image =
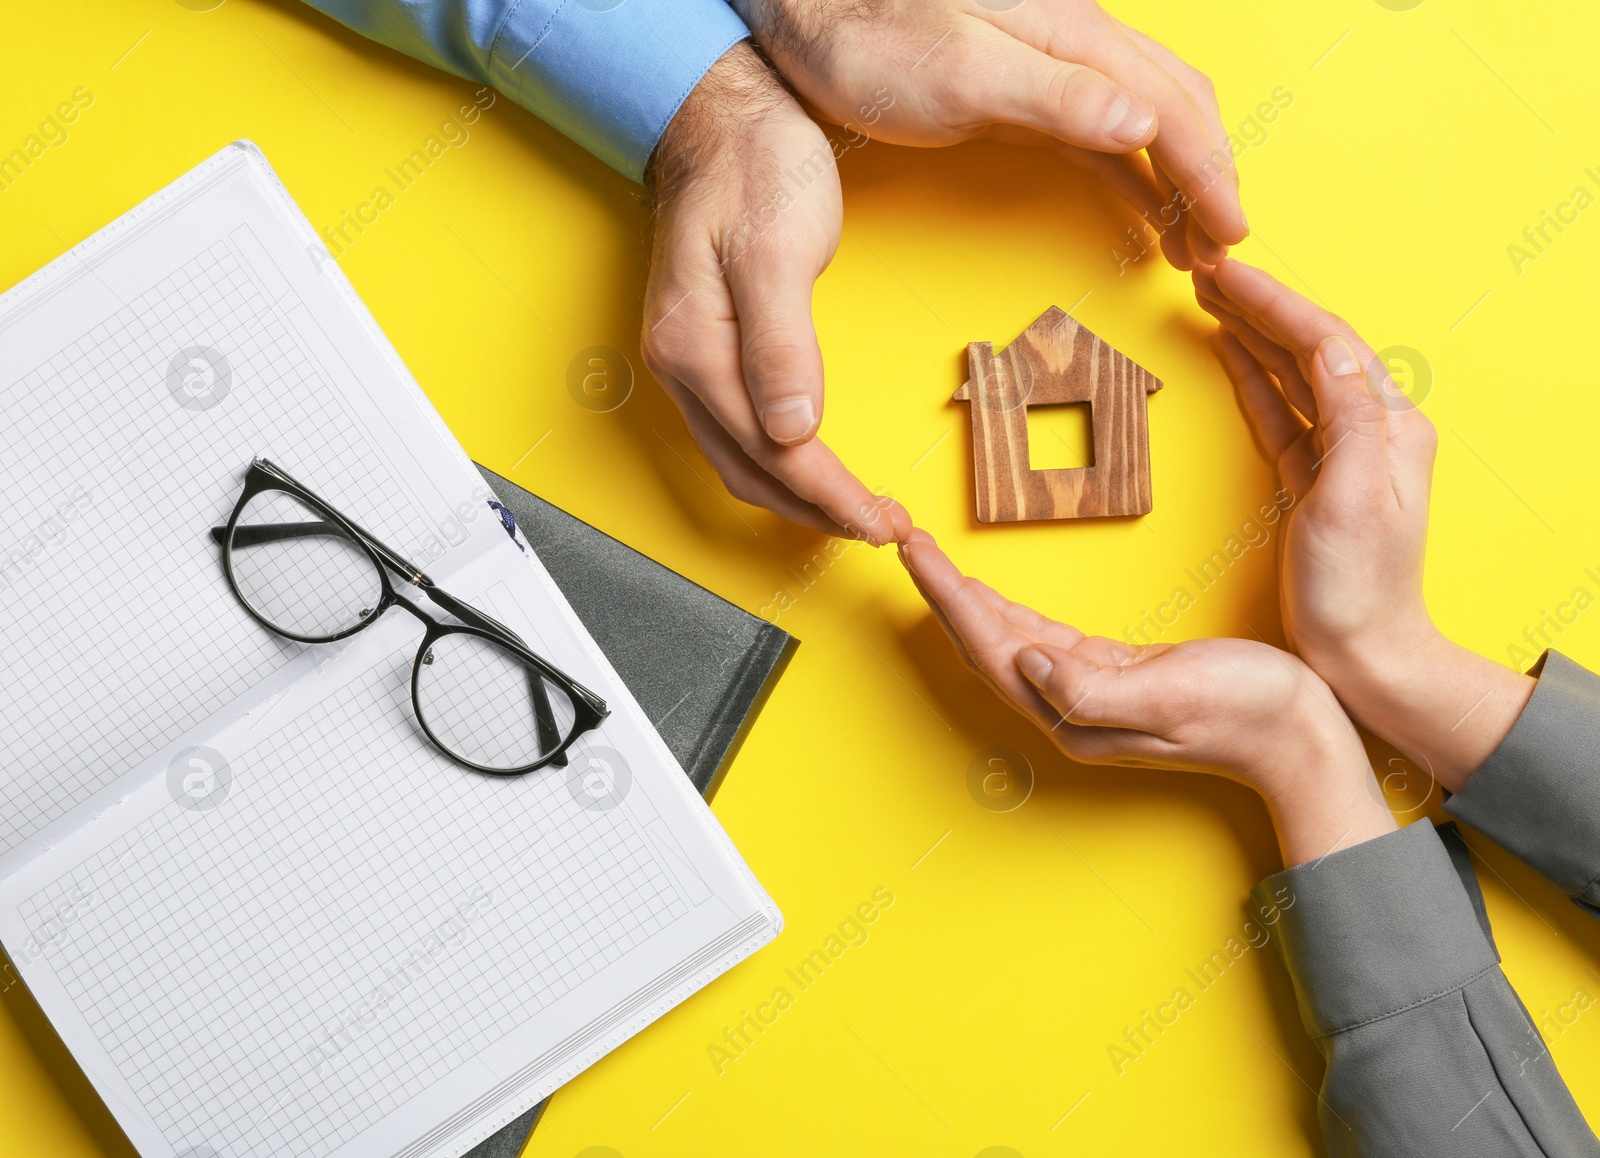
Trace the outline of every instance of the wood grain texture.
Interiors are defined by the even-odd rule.
[[[1148,395],[1162,388],[1160,380],[1054,306],[998,355],[989,343],[969,344],[970,377],[953,398],[971,403],[978,519],[987,522],[1141,515],[1152,510],[1147,415]],[[1085,402],[1090,406],[1094,459],[1088,467],[1041,470],[1031,469],[1027,417],[1027,407]]]

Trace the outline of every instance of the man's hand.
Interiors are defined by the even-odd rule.
[[[827,119],[878,139],[905,145],[942,145],[987,134],[1020,141],[1050,144],[1074,163],[1096,173],[1161,230],[1163,252],[1181,270],[1216,261],[1247,233],[1232,155],[1210,80],[1163,46],[1107,14],[1090,0],[731,0],[789,83]]]
[[[1298,496],[1280,539],[1283,625],[1290,644],[1331,686],[1355,718],[1394,744],[1453,791],[1505,737],[1532,693],[1533,681],[1444,639],[1428,614],[1423,591],[1423,571],[1436,434],[1432,423],[1396,387],[1386,367],[1349,325],[1255,268],[1232,259],[1193,275],[1200,304],[1223,325],[1217,348],[1261,443],[1287,488]]]
[[[1220,638],[1138,648],[1083,633],[1010,601],[977,580],[963,576],[926,533],[915,529],[901,548],[901,558],[965,662],[1001,696],[1038,725],[1067,756],[1082,763],[1182,769],[1224,775],[1258,791],[1271,813],[1286,864],[1302,863],[1395,829],[1356,733],[1326,685],[1298,659],[1262,643]]]
[[[879,545],[900,538],[912,525],[902,506],[870,492],[815,435],[822,418],[824,364],[810,315],[813,283],[833,258],[842,228],[841,195],[833,156],[826,138],[748,44],[740,44],[718,62],[684,103],[657,148],[650,173],[658,208],[644,316],[643,353],[647,366],[679,405],[696,440],[734,496],[830,534],[853,535]]]

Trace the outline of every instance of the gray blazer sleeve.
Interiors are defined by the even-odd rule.
[[[1540,680],[1526,708],[1502,744],[1445,805],[1447,812],[1487,835],[1541,873],[1594,915],[1600,916],[1600,678],[1555,651],[1547,652],[1531,672]]]
[[[1585,1123],[1528,1014],[1501,972],[1474,875],[1453,825],[1439,831],[1425,821],[1269,877],[1252,894],[1294,981],[1303,1022],[1327,1062],[1319,1100],[1319,1118],[1330,1158],[1600,1158],[1600,1144]]]

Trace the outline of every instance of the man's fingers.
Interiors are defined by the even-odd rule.
[[[1186,237],[1191,251],[1200,264],[1214,264],[1226,256],[1227,247],[1210,236],[1196,217],[1192,213],[1186,216]]]
[[[988,123],[1019,126],[1043,133],[1068,144],[1109,153],[1129,152],[1149,145],[1157,134],[1157,111],[1150,101],[1087,66],[1056,59],[985,23],[974,23],[950,81],[955,107],[977,128]]]
[[[1032,144],[1046,143],[1056,153],[1075,167],[1098,179],[1149,222],[1157,221],[1163,200],[1148,159],[1143,153],[1105,153],[1072,145],[1028,131],[1014,130],[1009,133],[997,132],[996,139]]]
[[[705,411],[684,407],[692,427],[737,493],[815,526],[816,516],[796,507],[762,478],[766,476],[835,525],[878,545],[895,540],[912,529],[909,516],[899,504],[871,493],[814,434],[821,412],[823,367],[809,313],[812,284],[831,259],[839,238],[841,209],[836,167],[829,145],[817,127],[780,93],[780,104],[756,109],[757,120],[730,134],[730,152],[693,169],[693,180],[675,185],[658,210],[643,334],[645,363],[658,378],[683,384]],[[718,429],[743,453],[734,457]]]
[[[1153,175],[1161,194],[1161,204],[1157,212],[1163,254],[1174,268],[1185,271],[1194,269],[1199,263],[1189,244],[1186,216],[1182,208],[1186,198],[1160,164],[1152,160]]]
[[[1105,33],[1096,37],[1087,59],[1130,88],[1148,97],[1156,108],[1161,127],[1150,154],[1184,194],[1186,206],[1210,238],[1223,245],[1237,244],[1249,233],[1240,201],[1237,175],[1210,80],[1161,46],[1108,17]]]
[[[1228,144],[1228,134],[1224,126],[1214,88],[1204,73],[1190,65],[1165,45],[1115,17],[1111,17],[1112,22],[1121,30],[1123,34],[1168,72],[1188,94],[1214,144],[1221,148]]]
[[[792,252],[782,236],[773,231],[745,250],[731,254],[723,266],[738,321],[745,384],[763,430],[775,441],[789,446],[814,437],[821,422],[824,390],[823,360],[811,316],[813,285],[821,271],[808,254]],[[789,212],[810,210],[791,205]]]
[[[1191,206],[1209,238],[1226,245],[1241,241],[1247,232],[1238,198],[1237,179],[1209,80],[1160,45],[1141,36],[1129,36],[1130,29],[1097,8],[1060,5],[1048,1],[1013,6],[990,20],[1058,60],[1085,65],[1098,71],[1121,90],[1136,94],[1154,108],[1157,131],[1148,146],[1152,160],[1166,169],[1185,196],[1173,204],[1175,211]],[[1179,229],[1180,242],[1164,246],[1164,252],[1188,252],[1187,229]]]
[[[693,392],[670,376],[657,373],[663,386],[677,404],[694,439],[732,495],[742,501],[771,510],[792,522],[838,537],[851,537],[851,533],[814,504],[804,501],[755,463],[713,418]]]
[[[693,294],[676,292],[676,282],[663,276],[661,284],[675,287],[652,296],[676,303],[654,315],[659,319],[647,327],[644,348],[646,364],[658,380],[679,382],[699,403],[707,420],[677,397],[693,432],[711,456],[713,447],[723,446],[712,427],[719,429],[760,472],[754,476],[736,467],[723,475],[737,495],[761,506],[771,494],[756,484],[761,473],[771,477],[801,502],[821,510],[830,521],[877,545],[897,540],[912,529],[909,515],[899,503],[871,493],[819,438],[784,447],[771,440],[759,424],[744,379],[738,329],[732,318],[731,296],[720,279],[703,283]],[[719,468],[732,462],[723,447]],[[814,527],[815,519],[795,520]],[[778,512],[792,517],[787,506]]]

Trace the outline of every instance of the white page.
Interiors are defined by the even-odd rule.
[[[250,458],[261,453],[342,500],[376,534],[427,564],[428,540],[490,543],[500,531],[472,494],[481,483],[368,318],[349,308],[350,290],[335,265],[314,261],[310,227],[297,239],[270,170],[248,149],[236,146],[0,298],[0,489],[7,521],[0,531],[0,670],[29,676],[0,681],[0,853],[14,847],[147,755],[168,736],[193,726],[297,655],[299,649],[259,631],[221,581],[217,550],[205,530],[227,518]],[[172,363],[199,348],[218,351],[227,361],[226,388],[201,398],[174,395]]]
[[[0,301],[0,354],[71,344],[71,318],[135,317],[152,354],[88,381],[80,396],[133,412],[106,435],[83,419],[78,441],[126,439],[100,455],[58,447],[30,467],[35,486],[89,471],[97,501],[12,581],[27,618],[13,625],[39,650],[77,599],[102,616],[94,645],[105,646],[105,622],[145,625],[183,591],[180,613],[164,626],[161,678],[128,702],[136,730],[106,771],[67,770],[76,809],[38,824],[0,863],[0,939],[63,1038],[142,1154],[460,1154],[772,936],[782,920],[536,560],[489,519],[471,468],[341,280],[301,247],[311,235],[256,154],[235,146],[86,247],[81,270],[59,265]],[[244,459],[263,449],[417,562],[457,541],[430,569],[440,584],[502,618],[550,660],[607,699],[613,715],[575,748],[573,766],[507,780],[474,775],[436,753],[416,729],[406,683],[420,628],[400,612],[339,646],[285,647],[237,610],[205,531],[231,508]],[[261,285],[264,259],[282,278],[228,353],[235,377],[222,404],[196,413],[214,425],[162,435],[174,415],[143,419],[161,342],[196,340],[164,316],[184,308],[170,283],[155,295],[139,285],[168,277],[160,260],[180,236],[177,269],[209,254],[236,257],[228,276]],[[163,697],[212,689],[216,652],[253,667],[190,713],[156,719]],[[226,768],[202,808],[182,792],[186,768]],[[585,777],[621,769],[619,801],[593,800]],[[146,528],[137,536],[102,528],[102,503]],[[256,382],[282,414],[241,405]],[[150,561],[118,565],[96,552],[147,550]],[[136,661],[149,636],[118,646],[113,665]],[[324,444],[346,413],[360,417],[336,449]],[[240,323],[213,326],[199,340],[233,342]],[[96,567],[115,581],[104,591],[75,576]],[[265,362],[248,345],[255,333],[275,351]],[[35,406],[34,428],[50,427],[48,407]]]

